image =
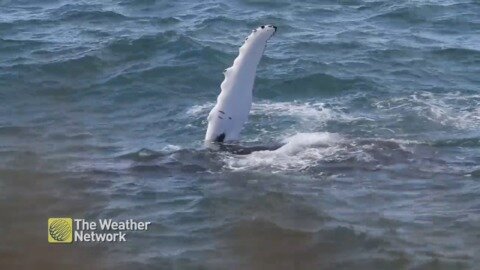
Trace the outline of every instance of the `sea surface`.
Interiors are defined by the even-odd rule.
[[[352,0],[335,1],[251,0],[218,1],[90,0],[0,0],[0,269],[480,269],[480,2],[475,0],[408,1]],[[207,116],[219,93],[224,69],[230,66],[249,31],[263,24],[275,24],[279,29],[268,45],[258,68],[251,114],[239,143],[242,147],[283,145],[280,149],[260,151],[245,155],[207,149],[203,143]],[[77,243],[66,245],[47,243],[47,219],[51,217],[151,221],[150,231],[129,233],[127,243]]]

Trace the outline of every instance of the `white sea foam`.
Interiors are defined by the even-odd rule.
[[[472,130],[480,128],[480,109],[478,105],[480,102],[480,95],[468,95],[458,92],[444,94],[440,94],[428,92],[418,92],[408,96],[394,98],[380,101],[374,104],[379,109],[397,114],[403,114],[397,110],[407,109],[415,112],[420,116],[425,118],[433,122],[446,126],[454,127],[460,129]]]
[[[204,104],[199,105],[195,105],[189,108],[186,112],[187,115],[190,116],[207,115],[209,111],[214,105],[214,103],[213,102],[209,102]]]
[[[182,147],[178,145],[168,144],[164,146],[161,150],[163,152],[170,152],[168,153],[178,151],[182,149]]]
[[[338,150],[339,144],[344,139],[339,135],[334,133],[323,132],[319,133],[300,133],[284,139],[285,145],[276,150],[268,151],[258,151],[245,156],[229,155],[226,159],[227,167],[234,170],[239,170],[263,168],[270,167],[273,171],[296,170],[301,170],[307,168],[323,158],[334,155]]]
[[[274,151],[290,155],[295,154],[307,148],[312,147],[327,147],[338,143],[343,139],[337,134],[325,132],[320,133],[299,133],[285,139],[282,141],[286,144]]]
[[[330,109],[325,107],[324,103],[310,103],[288,102],[263,102],[261,103],[254,103],[252,106],[252,115],[284,116],[297,117],[303,119],[310,119],[314,118],[327,120],[333,118],[335,112]]]
[[[331,162],[339,163],[344,162],[348,163],[353,162],[361,163],[373,168],[379,165],[386,164],[388,165],[388,161],[383,158],[397,156],[399,162],[407,161],[409,154],[413,154],[415,145],[423,143],[419,141],[396,139],[379,139],[375,138],[355,139],[348,138],[336,133],[322,132],[317,132],[313,133],[300,133],[287,137],[281,141],[285,144],[276,150],[258,151],[245,155],[226,154],[224,161],[227,169],[238,170],[267,170],[271,172],[297,171],[307,169],[311,167],[317,167],[320,163]]]
[[[250,114],[256,116],[281,117],[294,117],[302,121],[310,121],[314,120],[319,121],[327,121],[332,120],[349,122],[359,119],[359,118],[351,116],[345,113],[339,108],[329,108],[325,103],[317,102],[314,103],[310,102],[301,102],[297,101],[287,102],[275,102],[261,101],[252,103],[252,108]],[[215,104],[210,102],[204,104],[192,106],[186,112],[187,116],[196,117],[200,115],[207,115],[209,111]]]

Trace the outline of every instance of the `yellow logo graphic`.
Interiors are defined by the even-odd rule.
[[[73,227],[73,222],[72,218],[48,218],[48,243],[72,243]]]

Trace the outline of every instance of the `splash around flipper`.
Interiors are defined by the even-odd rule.
[[[271,25],[263,25],[253,30],[239,50],[239,54],[231,66],[224,71],[225,78],[221,85],[221,92],[217,99],[217,103],[208,115],[208,126],[205,138],[205,142],[220,142],[237,141],[244,124],[247,120],[251,108],[252,100],[252,91],[255,78],[256,70],[264,51],[267,42],[276,31],[278,27]]]

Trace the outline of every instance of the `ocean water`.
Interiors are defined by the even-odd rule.
[[[0,269],[243,269],[479,269],[480,259],[480,3],[475,0],[410,1],[351,0],[335,1],[251,0],[219,1],[192,1],[118,0],[93,1],[45,0],[1,0],[0,9]],[[258,69],[251,116],[244,129],[240,144],[246,146],[284,145],[276,150],[259,151],[244,155],[206,149],[203,144],[207,115],[219,93],[223,70],[230,66],[249,31],[262,24],[275,24],[279,30],[269,42]],[[131,233],[127,243],[48,245],[46,233],[47,217],[68,216],[93,220],[101,218],[145,220],[153,222],[150,231]]]

